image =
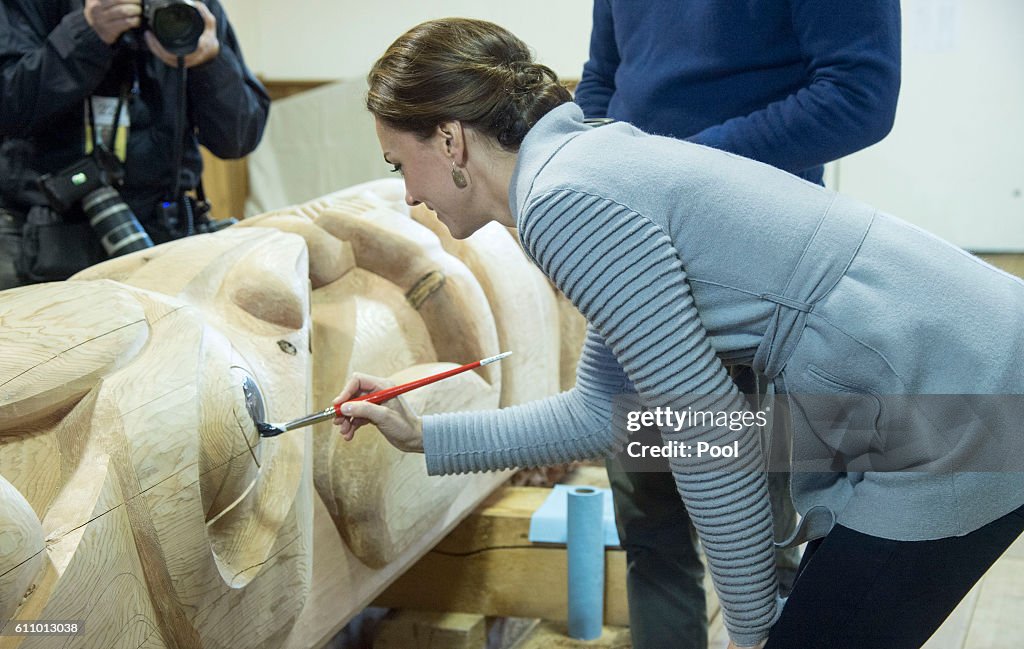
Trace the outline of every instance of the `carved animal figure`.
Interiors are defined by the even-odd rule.
[[[327,423],[268,439],[259,439],[245,400],[261,400],[268,420],[280,422],[326,406],[353,370],[383,375],[399,382],[511,349],[512,358],[405,395],[422,412],[508,405],[551,394],[569,380],[559,366],[578,353],[579,320],[569,319],[549,285],[523,256],[514,237],[500,227],[463,242],[452,240],[429,212],[404,208],[401,181],[380,181],[343,190],[312,202],[253,218],[215,234],[196,236],[99,264],[66,282],[15,289],[0,294],[0,620],[83,620],[85,632],[75,637],[0,636],[0,647],[305,647],[320,644],[492,489],[502,476],[426,477],[421,457],[401,454],[371,433],[344,444]]]

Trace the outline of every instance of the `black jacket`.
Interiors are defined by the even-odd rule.
[[[4,151],[22,150],[26,147],[9,145],[25,141],[32,149],[24,164],[37,174],[58,171],[85,155],[84,100],[91,95],[116,96],[120,87],[137,79],[137,92],[129,101],[130,127],[122,195],[148,230],[158,202],[169,199],[173,188],[174,145],[178,73],[151,54],[143,43],[142,50],[106,45],[85,20],[81,0],[2,0],[0,7],[0,135],[5,141]],[[195,188],[203,168],[197,144],[202,144],[220,158],[238,158],[251,152],[259,142],[266,123],[270,101],[264,88],[244,64],[239,45],[227,16],[217,0],[205,0],[216,19],[221,49],[217,58],[187,70],[187,99],[189,128],[185,129],[181,188]],[[28,182],[17,183],[9,174],[0,200],[16,209],[26,210]],[[5,161],[7,168],[17,167],[11,159]]]

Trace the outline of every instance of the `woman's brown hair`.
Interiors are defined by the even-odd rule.
[[[379,119],[391,128],[414,133],[423,138],[430,137],[437,125],[446,121],[457,120],[494,139],[506,150],[516,151],[530,128],[551,109],[571,100],[571,94],[560,84],[552,69],[534,62],[526,44],[505,29],[486,21],[461,18],[447,18],[425,22],[411,29],[396,40],[373,66],[368,76],[367,108]]]

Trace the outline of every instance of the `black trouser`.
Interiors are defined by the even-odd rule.
[[[621,545],[627,554],[627,591],[632,642],[635,649],[707,649],[706,595],[703,586],[704,567],[699,550],[698,538],[666,463],[664,472],[626,471],[616,457],[606,463],[614,498],[616,523]],[[790,500],[788,474],[770,473],[768,477],[777,537],[788,535],[795,523],[796,515]],[[777,569],[781,588],[787,593],[795,578],[799,557],[798,549],[776,550]]]
[[[805,551],[795,586],[779,620],[773,628],[765,649],[916,649],[922,646],[987,570],[1024,530],[1024,511],[1023,507],[965,536],[928,541],[906,542],[880,539],[838,525],[824,538],[811,542]]]
[[[626,472],[615,458],[606,462],[613,493],[616,523],[622,547],[626,552],[627,564],[626,581],[632,644],[636,649],[707,649],[707,619],[705,593],[703,586],[704,567],[699,553],[697,536],[679,495],[671,473],[667,472]]]
[[[662,461],[662,471],[636,471],[628,471],[618,456],[606,462],[615,508],[616,522],[621,544],[627,555],[627,590],[632,641],[634,649],[707,649],[706,595],[703,586],[704,566],[700,556],[698,538],[679,494],[667,461]],[[790,497],[789,473],[768,473],[768,482],[776,539],[788,537],[796,525],[796,513]],[[776,550],[777,573],[783,595],[788,592],[794,581],[799,561],[799,549]],[[754,373],[748,367],[737,366],[730,369],[733,380],[749,400],[753,409],[759,409],[760,395]],[[659,438],[657,431],[642,431],[655,439]]]

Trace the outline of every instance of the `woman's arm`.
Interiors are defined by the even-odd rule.
[[[599,196],[561,189],[531,199],[520,222],[520,236],[528,253],[601,335],[633,384],[646,408],[669,407],[680,413],[691,407],[720,412],[746,410],[746,404],[712,349],[691,295],[684,268],[672,241],[657,224],[627,207]],[[752,646],[764,639],[776,615],[776,586],[770,509],[758,435],[752,426],[735,429],[703,424],[661,427],[664,440],[688,444],[692,450],[699,441],[723,445],[738,441],[741,455],[732,459],[672,458],[670,463],[678,489],[702,541],[730,635],[739,646]]]
[[[340,434],[349,441],[362,425],[372,421],[390,443],[401,450],[425,453],[428,473],[436,475],[548,465],[608,455],[621,447],[624,440],[623,426],[612,426],[613,401],[627,389],[623,372],[596,332],[589,327],[577,371],[577,384],[573,389],[545,399],[497,410],[444,413],[421,418],[399,398],[377,405],[363,401],[345,402],[351,398],[390,386],[382,379],[359,375],[352,378],[333,403],[342,405],[343,416],[335,419]]]
[[[621,430],[611,426],[613,399],[624,391],[622,370],[594,330],[589,329],[577,370],[577,384],[573,389],[552,397],[495,411],[453,413],[425,416],[423,422],[423,440],[428,473],[441,474],[558,464],[581,459],[606,456],[618,449],[624,441]]]

